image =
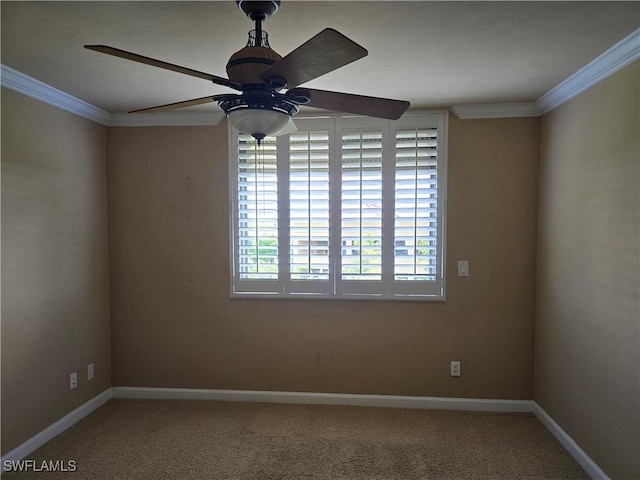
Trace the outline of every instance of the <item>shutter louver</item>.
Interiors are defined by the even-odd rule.
[[[255,140],[250,135],[240,134],[238,138],[238,189],[237,206],[238,244],[238,266],[239,278],[245,280],[257,280],[278,279],[278,201],[276,138],[266,137],[257,149]]]
[[[329,280],[329,132],[312,132],[291,133],[289,140],[289,231],[290,280]]]
[[[382,275],[382,131],[344,130],[342,136],[341,197],[341,277],[342,281],[363,280],[381,280]]]
[[[395,160],[396,164],[395,179],[394,251],[394,280],[399,281],[436,281],[438,252],[437,245],[437,181],[437,129],[400,129],[396,130],[395,149]]]

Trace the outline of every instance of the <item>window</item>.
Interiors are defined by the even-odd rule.
[[[372,298],[431,300],[444,300],[444,197],[446,181],[446,113],[407,114],[398,121],[353,117],[295,118],[298,131],[277,138],[267,137],[259,147],[251,136],[230,130],[230,151],[232,266],[232,296],[246,296]]]

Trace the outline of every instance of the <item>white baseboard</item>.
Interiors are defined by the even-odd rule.
[[[137,387],[113,387],[113,397],[131,399],[199,400],[210,400],[244,402],[286,403],[299,404],[344,405],[401,408],[460,410],[494,412],[518,412],[533,413],[585,471],[592,479],[611,480],[598,466],[558,424],[533,400],[515,400],[433,397],[353,394],[298,392],[204,389]]]
[[[135,387],[112,387],[99,394],[31,438],[1,458],[2,467],[0,473],[4,470],[4,461],[19,461],[94,411],[112,398],[135,399],[208,400],[249,402],[363,406],[401,408],[459,410],[494,412],[532,412],[552,434],[592,479],[611,480],[578,445],[535,401],[529,400],[482,399],[466,398],[381,395],[294,392],[237,390]]]
[[[212,400],[246,402],[286,403],[301,404],[344,405],[401,408],[434,409],[509,412],[532,412],[532,402],[528,400],[513,400],[431,397],[382,395],[295,392],[270,391],[228,390],[171,388],[122,387],[113,387],[113,398],[144,399],[157,399]]]
[[[537,402],[532,401],[533,413],[553,435],[576,461],[587,473],[593,480],[611,480],[600,468],[579,446],[553,419]]]
[[[40,447],[94,411],[112,398],[113,394],[112,387],[99,394],[32,437],[8,453],[0,459],[1,465],[0,472],[4,470],[5,461],[17,461],[21,460]]]

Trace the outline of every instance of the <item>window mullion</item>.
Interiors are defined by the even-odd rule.
[[[440,288],[440,294],[444,300],[445,294],[446,264],[446,214],[447,210],[446,205],[447,174],[448,162],[446,161],[448,144],[446,138],[448,134],[448,115],[445,115],[438,120],[437,133],[439,140],[437,148],[438,169],[437,186],[437,216],[438,228],[437,237],[439,256],[437,260],[437,276]]]
[[[278,232],[279,240],[278,244],[279,278],[280,288],[283,293],[288,293],[288,287],[290,276],[289,241],[289,187],[289,135],[282,135],[277,138],[276,148],[277,156],[277,174],[278,196],[279,213]]]
[[[259,203],[260,195],[262,195],[264,204],[264,199],[265,193],[260,191],[258,186],[260,181],[264,184],[264,179],[260,180],[260,173],[258,168],[259,164],[259,155],[260,153],[256,142],[254,145],[254,155],[253,176],[255,179],[256,191],[254,201],[254,210],[256,214],[256,225],[254,234],[256,270],[259,275],[260,273],[260,246],[259,242],[260,238],[260,218],[259,211],[260,213]]]
[[[229,191],[230,211],[230,222],[231,230],[230,235],[232,284],[231,292],[233,293],[238,290],[239,276],[240,234],[239,236],[240,224],[238,217],[239,202],[238,199],[239,192],[238,157],[239,143],[238,132],[234,129],[229,129],[229,183],[231,187]]]
[[[418,253],[419,249],[418,238],[418,210],[419,206],[418,203],[419,175],[418,152],[418,132],[416,132],[414,143],[415,154],[414,161],[414,214],[413,223],[414,221],[414,249],[413,274],[417,275]]]
[[[307,188],[308,192],[307,201],[307,219],[308,223],[307,234],[307,261],[311,274],[312,260],[312,197],[311,192],[312,188],[311,177],[312,179],[311,164],[311,136],[309,132],[307,132]]]
[[[362,274],[362,265],[364,245],[363,244],[363,153],[364,145],[363,132],[361,128],[360,133],[359,167],[359,220],[358,218],[359,231],[358,235],[359,235],[358,243],[359,249],[359,274]]]
[[[394,276],[393,268],[394,260],[394,220],[395,186],[395,127],[388,123],[383,126],[382,132],[382,145],[383,149],[382,164],[382,197],[383,201],[382,210],[382,280],[384,294],[390,294]]]
[[[341,148],[342,128],[339,128],[339,121],[336,119],[331,119],[329,131],[329,213],[329,229],[330,245],[329,249],[330,281],[332,285],[332,294],[338,295],[338,283],[340,278],[341,264],[341,193],[341,175],[342,153]]]

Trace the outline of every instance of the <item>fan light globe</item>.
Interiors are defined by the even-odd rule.
[[[236,129],[242,133],[249,134],[260,141],[267,136],[273,136],[285,128],[291,118],[285,113],[273,110],[249,108],[244,108],[231,111],[227,115],[230,122]]]

